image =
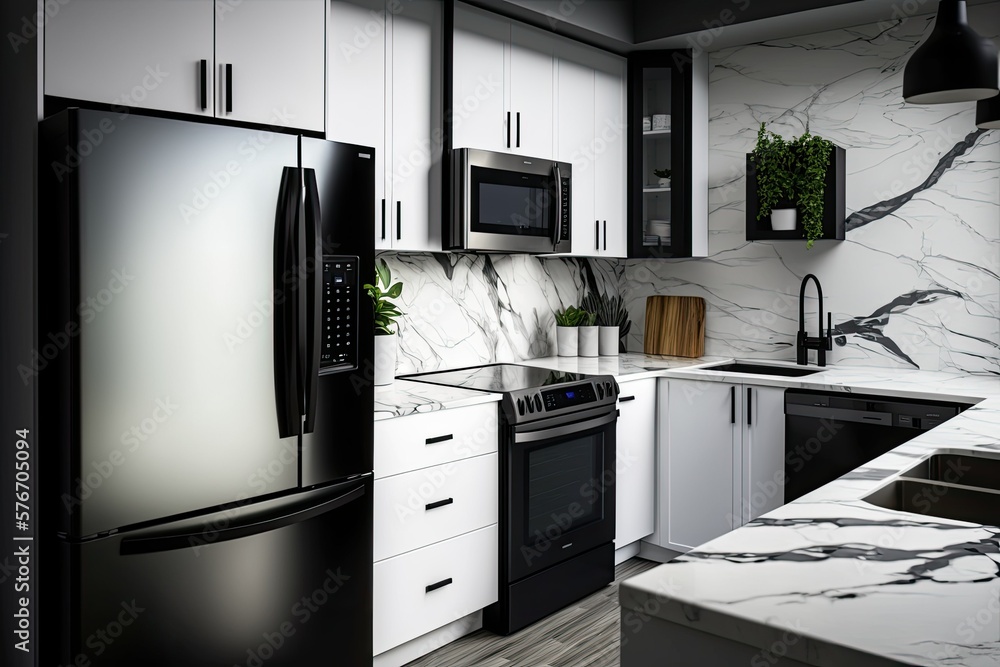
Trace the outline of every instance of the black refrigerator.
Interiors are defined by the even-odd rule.
[[[41,661],[43,665],[261,666],[371,665],[373,385],[373,311],[360,286],[374,275],[374,149],[269,131],[194,123],[131,114],[70,109],[40,123],[38,270],[38,354],[41,559]]]

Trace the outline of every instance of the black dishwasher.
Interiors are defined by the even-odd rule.
[[[784,499],[786,503],[840,477],[913,438],[955,416],[968,406],[956,403],[946,403],[841,393],[836,394],[801,390],[787,390],[785,394],[785,474]]]

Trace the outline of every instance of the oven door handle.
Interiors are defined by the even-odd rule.
[[[553,439],[593,429],[602,426],[613,423],[617,420],[617,410],[604,416],[582,422],[568,424],[551,428],[545,428],[535,431],[514,434],[514,442],[518,444],[535,442]]]

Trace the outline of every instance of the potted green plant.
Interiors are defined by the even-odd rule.
[[[599,328],[596,324],[597,314],[585,309],[578,328],[579,336],[578,342],[579,352],[579,356],[586,357],[597,357],[599,354]]]
[[[801,221],[808,248],[823,235],[824,196],[826,175],[834,148],[834,143],[808,132],[792,140],[786,140],[775,133],[767,130],[762,122],[758,132],[756,144],[751,154],[757,186],[758,207],[756,217],[758,221],[770,215],[773,229],[777,231],[796,229],[798,214],[801,214]]]
[[[668,168],[662,169],[654,169],[653,172],[658,179],[658,185],[667,189],[670,185],[670,181],[672,173],[672,170]]]
[[[623,297],[591,292],[585,298],[582,305],[585,309],[596,314],[599,331],[599,355],[604,356],[617,356],[621,347],[620,341],[628,334],[631,324]]]
[[[578,328],[587,312],[571,305],[555,314],[557,329],[557,350],[558,356],[578,356]]]
[[[374,284],[364,284],[364,288],[373,301],[375,318],[375,344],[374,379],[375,385],[384,385],[393,384],[397,355],[397,338],[392,328],[396,323],[396,319],[403,314],[392,300],[400,297],[403,289],[402,282],[391,283],[391,270],[381,257],[376,265],[376,279]]]

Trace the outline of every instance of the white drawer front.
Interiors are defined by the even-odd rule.
[[[493,524],[498,522],[498,482],[497,453],[449,463],[377,480],[374,489],[374,558],[375,562],[388,558]]]
[[[498,598],[498,532],[497,524],[374,564],[374,627],[373,656],[379,654],[496,602]],[[428,593],[426,587],[448,580],[452,582]]]
[[[375,422],[374,474],[376,479],[497,451],[497,403],[479,405],[408,416]]]

